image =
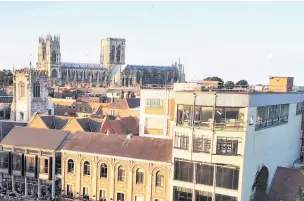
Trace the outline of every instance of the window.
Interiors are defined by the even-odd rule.
[[[125,201],[124,197],[124,193],[117,193],[117,201]]]
[[[174,179],[177,180],[188,182],[192,182],[193,180],[193,175],[194,167],[193,163],[182,161],[175,160],[174,165]]]
[[[105,190],[100,190],[99,193],[99,201],[106,201],[106,194]]]
[[[283,123],[288,122],[289,110],[289,104],[284,104],[282,105],[261,106],[259,107],[257,109],[256,123],[255,128],[257,130],[273,126],[279,125]]]
[[[136,184],[143,184],[144,180],[144,173],[142,169],[137,169],[136,172]]]
[[[219,155],[238,155],[240,154],[241,142],[241,138],[232,138],[222,137],[218,137],[217,140],[217,149],[216,153]]]
[[[237,198],[235,197],[224,195],[219,194],[215,194],[215,201],[237,201]]]
[[[141,196],[135,196],[135,201],[144,201],[144,198]]]
[[[163,105],[163,103],[161,99],[146,99],[146,106],[149,107],[162,107]]]
[[[42,158],[39,159],[40,163],[40,173],[45,174],[49,173],[48,172],[48,159]]]
[[[79,112],[83,111],[82,110],[82,107],[79,107]]]
[[[118,171],[118,179],[117,177],[118,181],[125,181],[125,169],[121,166],[119,166]]]
[[[192,193],[193,195],[192,189],[185,188],[179,187],[174,186],[173,189],[173,200],[176,201],[192,201]]]
[[[212,193],[208,192],[207,192],[196,190],[195,193],[195,200],[198,201],[212,201]]]
[[[115,110],[110,110],[110,114],[111,116],[115,116]]]
[[[163,188],[164,186],[164,175],[160,173],[162,172],[159,171],[157,172],[156,173],[156,179],[155,183],[156,187],[158,187]]]
[[[107,178],[107,165],[103,163],[102,162],[100,169],[100,177],[105,178]]]
[[[187,150],[189,145],[189,136],[185,135],[187,134],[175,132],[174,141],[174,148],[177,148]]]
[[[68,162],[68,173],[73,173],[74,171],[74,161],[71,159],[69,159]]]
[[[9,157],[8,153],[4,152],[0,153],[0,168],[8,168],[9,162]]]
[[[73,198],[73,192],[72,185],[67,185],[67,196]]]
[[[211,138],[208,136],[198,135],[194,135],[193,138],[193,151],[196,152],[206,153],[210,153],[211,145]]]
[[[24,119],[24,113],[22,112],[20,112],[20,121],[23,121]]]
[[[299,102],[301,103],[297,103],[296,108],[296,115],[302,114],[304,111],[304,102]]]
[[[23,82],[19,82],[19,86],[18,84],[19,88],[19,91],[18,89],[19,95],[19,97],[24,97],[25,95],[25,86]]]
[[[33,90],[33,97],[40,97],[40,84],[38,81],[34,83]]]
[[[178,105],[177,108],[177,125],[190,126],[192,125],[193,119],[193,106],[187,105]]]
[[[230,168],[217,166],[216,169],[216,187],[238,190],[239,170],[240,169],[234,168]]]
[[[26,156],[26,171],[30,173],[34,173],[35,171],[35,157],[30,156]]]
[[[83,198],[85,199],[89,199],[89,192],[88,187],[83,187]]]
[[[13,154],[12,157],[13,161],[12,159],[12,169],[17,171],[21,171],[22,167],[22,156],[17,154]]]
[[[86,175],[90,175],[90,163],[87,161],[84,162],[84,167],[83,174]]]
[[[202,184],[211,186],[213,185],[214,175],[214,166],[210,165],[202,164],[196,164],[196,183],[198,184]]]

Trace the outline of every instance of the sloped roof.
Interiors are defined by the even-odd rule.
[[[158,66],[142,65],[128,65],[128,69],[129,68],[132,70],[143,70],[141,71],[148,70],[152,70],[150,69],[156,70],[171,71],[176,71],[178,70],[177,67],[167,66]]]
[[[28,124],[25,122],[19,122],[7,120],[0,120],[0,129],[1,133],[0,140],[1,142],[7,134],[16,126],[23,127],[24,127]]]
[[[129,108],[132,108],[130,109],[140,107],[140,98],[127,98],[126,100]]]
[[[17,126],[12,129],[2,141],[1,144],[6,145],[35,148],[51,150],[56,150],[60,145],[66,137],[68,135],[69,131],[63,131],[48,129],[33,128],[25,127],[19,127]]]
[[[67,62],[61,62],[61,66],[63,67],[67,67],[76,68],[76,67],[81,68],[102,68],[104,67],[100,64],[92,63],[83,63]]]
[[[268,197],[268,201],[281,201],[279,200],[286,201],[294,201],[297,196],[299,192],[300,187],[304,187],[304,174],[298,169],[288,168],[282,167],[278,167],[274,176],[272,186],[269,193]]]
[[[144,160],[170,163],[172,158],[172,140],[170,139],[151,138],[145,137],[134,136],[129,139],[124,135],[116,135],[112,134],[108,135],[98,133],[98,134],[83,132],[76,132],[76,134],[72,136],[71,140],[63,147],[62,151],[68,151],[90,153],[129,158],[140,159]]]

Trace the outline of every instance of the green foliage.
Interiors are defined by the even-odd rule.
[[[203,80],[206,81],[219,81],[220,83],[224,83],[224,82],[221,78],[214,76],[216,77],[208,77]]]
[[[239,80],[238,83],[237,81],[235,85],[238,86],[242,87],[243,88],[247,88],[249,84],[248,83],[246,80],[242,79],[243,80]]]
[[[296,199],[294,200],[297,201],[304,201],[304,187],[301,186],[299,189],[299,191]]]
[[[225,88],[232,89],[235,85],[233,81],[227,81],[225,84]]]
[[[7,86],[8,85],[12,85],[13,83],[13,74],[11,70],[9,70],[3,69],[5,70],[0,70],[0,84],[3,85]]]

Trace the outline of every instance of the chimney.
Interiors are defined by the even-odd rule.
[[[106,134],[108,137],[110,133],[109,130],[109,129],[107,129]]]

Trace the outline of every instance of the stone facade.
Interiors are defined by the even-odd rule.
[[[128,159],[121,159],[114,157],[90,154],[67,152],[63,151],[62,156],[62,190],[64,190],[64,194],[72,193],[76,197],[84,194],[83,190],[85,186],[88,190],[87,195],[93,200],[100,200],[101,192],[105,192],[104,198],[107,200],[118,200],[118,193],[122,193],[124,196],[124,200],[132,201],[143,200],[170,200],[170,195],[169,188],[170,184],[171,168],[170,164],[160,163],[151,161]],[[123,167],[125,171],[125,179],[122,181],[118,180],[118,171],[119,167]],[[136,182],[136,172],[140,170],[143,172],[143,179],[141,183]],[[83,174],[85,162],[89,162],[90,174],[86,175]],[[156,185],[156,175],[159,174],[163,176],[162,185]],[[68,172],[68,166],[71,159],[73,162],[73,172]],[[104,163],[107,171],[105,175],[101,175],[101,168]],[[67,186],[71,187],[70,192],[67,192]]]
[[[113,38],[111,38],[101,39],[100,63],[104,64],[106,68],[112,69],[116,64],[125,64],[125,39]]]
[[[32,116],[35,112],[44,114],[48,113],[49,106],[48,93],[48,79],[47,72],[45,71],[25,68],[25,69],[16,70],[14,73],[14,91],[13,100],[11,108],[11,120],[28,122]]]

